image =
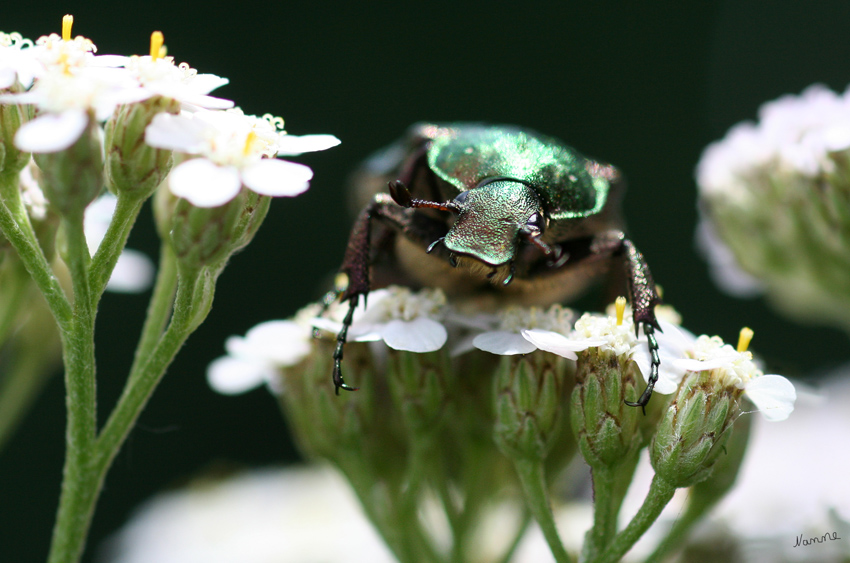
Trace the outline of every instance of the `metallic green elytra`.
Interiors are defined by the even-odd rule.
[[[341,269],[349,278],[341,299],[349,301],[349,310],[337,339],[333,377],[336,388],[353,389],[345,384],[341,372],[343,349],[356,305],[372,288],[401,283],[414,287],[439,287],[449,295],[473,296],[488,294],[497,302],[531,305],[548,305],[569,300],[610,269],[611,261],[620,260],[625,264],[636,327],[643,326],[653,358],[653,372],[645,392],[633,405],[646,405],[657,377],[658,347],[653,332],[658,327],[653,308],[659,301],[647,263],[624,233],[619,206],[624,183],[617,168],[587,158],[556,139],[514,126],[492,126],[465,123],[445,125],[421,124],[413,126],[402,140],[373,156],[355,176],[355,193],[363,207],[353,227]]]

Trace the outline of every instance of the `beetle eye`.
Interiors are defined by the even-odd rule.
[[[529,218],[527,222],[526,226],[529,230],[543,232],[545,224],[543,216],[539,213],[533,213]]]
[[[454,203],[461,205],[465,204],[466,201],[469,193],[468,189],[467,191],[464,191],[457,195],[454,199]]]

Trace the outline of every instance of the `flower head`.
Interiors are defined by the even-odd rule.
[[[541,335],[545,333],[569,333],[574,315],[572,310],[556,304],[547,309],[511,307],[499,312],[497,319],[497,330],[488,331],[478,334],[472,341],[474,347],[495,354],[504,355],[527,354],[539,348],[532,340],[524,336],[524,331],[537,330]]]
[[[738,349],[724,343],[718,336],[711,337],[703,335],[697,339],[687,358],[682,358],[671,362],[678,368],[692,372],[711,371],[712,378],[718,386],[741,390],[769,422],[785,420],[793,410],[796,394],[793,384],[781,375],[764,375],[753,360],[752,353],[747,350],[753,331],[745,328],[741,332]]]
[[[350,341],[376,341],[383,340],[390,348],[421,353],[435,351],[443,347],[447,339],[447,331],[441,321],[446,307],[446,297],[440,289],[427,289],[415,292],[403,287],[391,286],[370,293],[368,297],[368,308],[363,300],[354,312],[354,320],[348,332]],[[337,319],[317,318],[313,320],[313,326],[337,334],[342,327],[340,320],[343,307],[338,307],[335,311]]]
[[[230,80],[211,74],[200,74],[186,63],[175,64],[173,56],[161,56],[163,51],[162,42],[163,38],[161,32],[153,32],[151,39],[150,56],[131,56],[125,65],[129,72],[140,84],[142,89],[156,95],[177,100],[183,105],[183,109],[225,109],[232,108],[234,104],[232,101],[207,95],[213,90],[227,84]]]
[[[173,115],[165,113],[157,115],[146,131],[146,144],[155,147],[173,150],[198,157],[185,161],[173,169],[169,177],[169,187],[175,195],[185,198],[198,207],[217,207],[233,199],[244,185],[255,192],[267,196],[295,196],[307,190],[313,171],[306,166],[274,158],[284,145],[291,151],[301,142],[301,152],[323,150],[339,144],[339,140],[329,135],[297,137],[289,137],[282,129],[282,119],[269,116],[258,117],[244,114],[239,108],[225,111],[202,111]]]

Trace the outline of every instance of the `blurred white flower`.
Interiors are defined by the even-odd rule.
[[[335,562],[358,563],[391,563],[396,561],[367,520],[359,503],[344,480],[335,471],[325,468],[290,469],[257,471],[216,483],[197,483],[188,489],[160,495],[143,506],[123,529],[104,546],[104,560],[114,563],[319,563]]]
[[[12,87],[16,81],[26,90],[31,86],[36,76],[43,68],[35,56],[34,44],[31,40],[23,38],[20,33],[15,32],[9,33],[0,32],[0,90]]]
[[[106,287],[110,291],[122,293],[139,293],[148,289],[152,282],[155,270],[154,264],[146,255],[139,251],[125,248],[120,255]],[[87,244],[92,255],[94,255],[105,235],[114,214],[118,198],[111,194],[103,194],[85,209],[84,228]]]
[[[320,312],[320,306],[314,303],[298,312],[293,320],[275,320],[261,323],[248,331],[244,337],[234,336],[227,339],[225,346],[228,354],[213,361],[207,369],[207,381],[211,388],[220,393],[230,395],[244,393],[263,384],[270,385],[272,392],[281,390],[276,388],[280,368],[292,366],[300,362],[312,349],[312,319]]]
[[[182,162],[171,171],[168,182],[170,190],[179,197],[183,197],[198,207],[215,207],[225,204],[238,194],[243,185],[259,194],[276,197],[297,195],[306,191],[313,174],[309,167],[275,158],[282,147],[291,155],[330,148],[339,144],[339,140],[329,135],[299,137],[287,135],[282,129],[282,119],[269,116],[258,117],[244,114],[241,110],[236,108],[225,111],[200,111],[175,115],[164,113],[157,115],[146,130],[145,141],[149,146],[172,150],[199,157]]]

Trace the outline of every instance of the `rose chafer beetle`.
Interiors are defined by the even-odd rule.
[[[525,305],[546,305],[571,299],[595,279],[609,271],[612,262],[621,261],[625,265],[636,330],[643,325],[652,359],[651,372],[645,391],[631,406],[646,406],[658,377],[659,359],[654,306],[660,301],[649,269],[641,253],[624,234],[619,204],[625,185],[617,168],[591,160],[553,138],[513,126],[489,126],[477,124],[414,125],[403,139],[371,158],[357,176],[357,191],[366,202],[352,229],[340,271],[349,279],[341,297],[350,303],[334,351],[333,380],[338,394],[339,389],[355,390],[345,383],[341,369],[344,345],[356,305],[372,288],[393,284],[438,287],[453,296],[480,296],[488,292],[500,301]]]

